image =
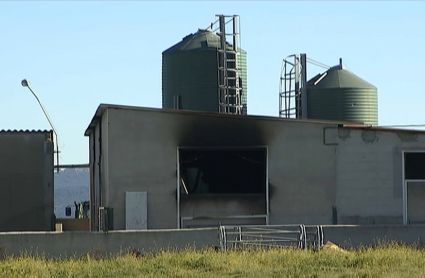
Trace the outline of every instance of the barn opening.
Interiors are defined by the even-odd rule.
[[[240,149],[216,150],[194,149],[180,149],[180,176],[182,189],[180,194],[260,194],[266,192],[265,182],[266,176],[266,150],[262,148],[260,149]]]
[[[179,191],[178,198],[181,227],[187,227],[216,226],[220,223],[235,224],[266,224],[268,215],[267,151],[267,147],[252,147],[248,148],[179,148],[179,172],[178,177]]]

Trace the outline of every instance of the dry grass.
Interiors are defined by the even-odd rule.
[[[411,246],[406,246],[393,243],[389,243],[375,248],[368,247],[344,252],[332,249],[324,249],[316,252],[287,248],[280,248],[231,251],[219,251],[212,249],[196,251],[191,248],[181,251],[160,251],[156,253],[138,256],[133,252],[108,258],[95,258],[91,255],[78,258],[56,260],[23,255],[19,257],[9,257],[0,262],[0,277],[164,277],[206,277],[221,277],[225,276],[240,277],[343,277],[425,277],[425,250]]]

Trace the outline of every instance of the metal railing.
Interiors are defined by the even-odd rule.
[[[303,249],[311,248],[315,249],[323,247],[324,235],[322,226],[306,226],[302,224],[300,225],[257,225],[235,226],[219,226],[219,239],[220,247],[224,250],[235,248],[264,247],[274,247],[278,246],[289,247],[297,247]]]

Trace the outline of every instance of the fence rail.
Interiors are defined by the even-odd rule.
[[[230,248],[253,247],[290,246],[304,249],[311,248],[318,248],[323,246],[324,239],[324,235],[322,226],[306,226],[301,224],[299,225],[256,225],[234,226],[220,226],[219,231],[219,237],[220,247],[225,250]]]

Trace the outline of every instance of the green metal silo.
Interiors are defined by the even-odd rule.
[[[348,121],[359,122],[370,125],[378,125],[378,103],[377,88],[349,71],[342,68],[342,64],[331,68],[327,71],[314,77],[307,82],[307,113],[309,119],[321,119],[341,121]]]
[[[214,112],[219,112],[218,85],[218,50],[220,46],[220,37],[216,34],[208,30],[200,30],[185,37],[178,43],[166,50],[162,54],[162,108],[181,109]],[[240,78],[242,82],[242,95],[243,113],[246,114],[247,96],[247,81],[246,58],[246,52],[241,50],[238,61],[240,72]]]

